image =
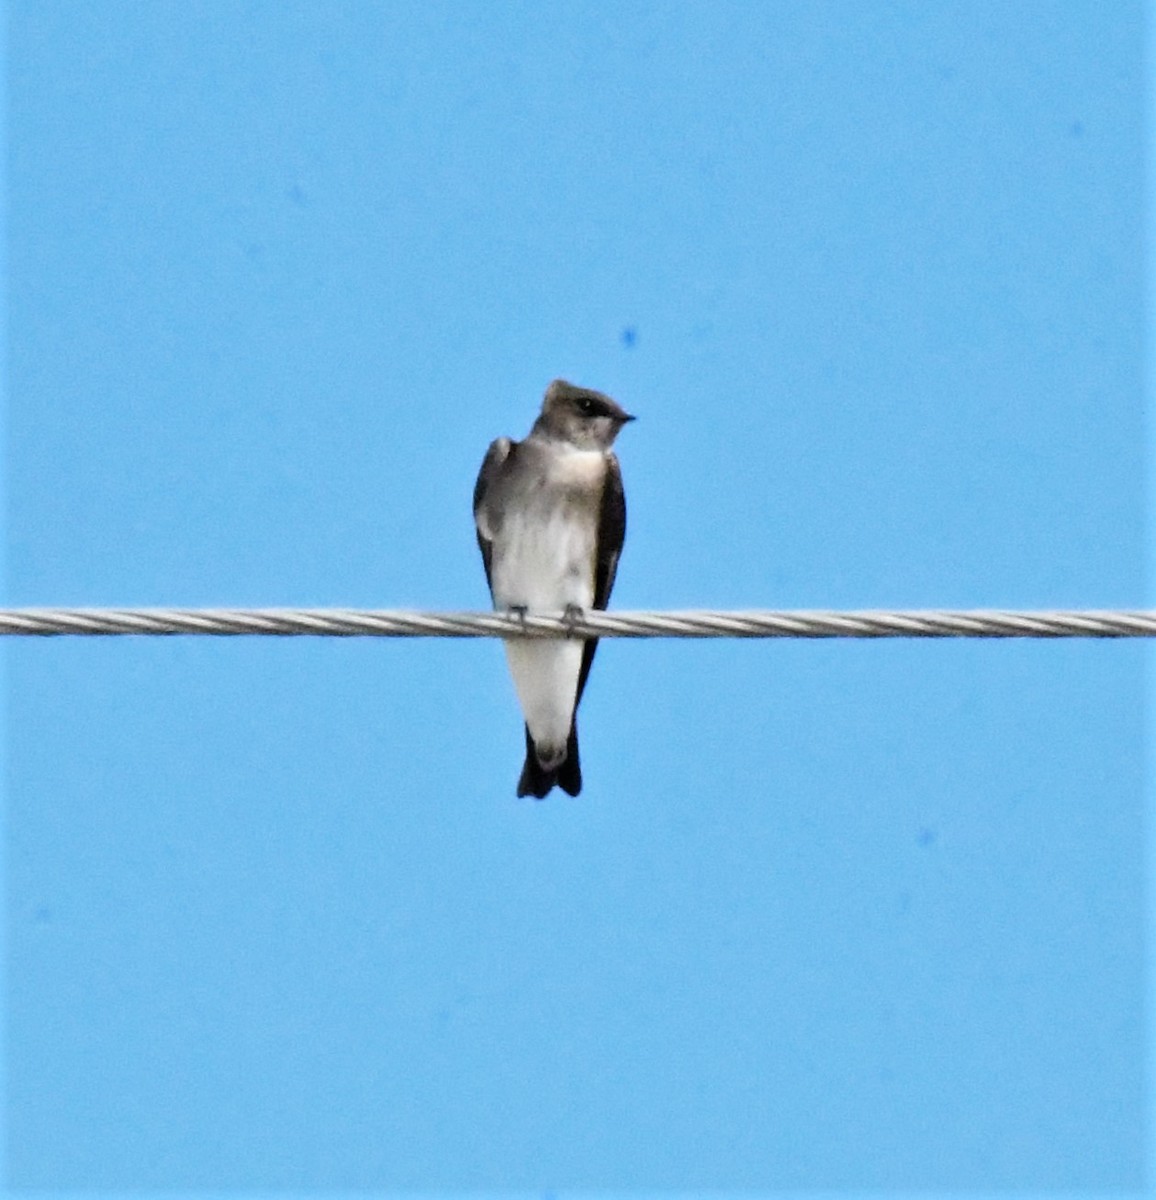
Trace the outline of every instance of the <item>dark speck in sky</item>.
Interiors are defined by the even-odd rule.
[[[634,347],[637,341],[637,329],[633,326],[628,326],[623,328],[620,335],[620,339],[623,346],[629,349]]]

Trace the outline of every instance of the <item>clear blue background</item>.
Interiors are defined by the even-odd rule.
[[[1139,2],[423,3],[11,0],[8,12],[7,602],[17,604],[312,604],[478,609],[488,603],[469,510],[474,475],[491,437],[525,433],[554,375],[608,391],[642,418],[619,441],[631,515],[617,607],[1138,606],[1144,603],[1144,8]],[[522,722],[495,642],[118,639],[29,642],[6,646],[6,1179],[13,1189],[637,1189],[1140,1190],[1145,1178],[1144,650],[1138,643],[614,643],[603,646],[583,710],[584,794],[516,802]]]

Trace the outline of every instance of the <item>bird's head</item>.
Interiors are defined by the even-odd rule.
[[[581,450],[608,450],[622,427],[635,418],[623,410],[611,397],[599,392],[578,387],[563,380],[553,380],[546,390],[540,416],[535,425],[535,431],[555,440],[566,442]]]

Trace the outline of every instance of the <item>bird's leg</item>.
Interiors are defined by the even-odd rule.
[[[585,614],[582,606],[574,603],[567,603],[564,609],[563,616],[563,620],[567,625],[572,633],[576,623],[583,620]]]
[[[529,610],[527,605],[519,604],[507,605],[507,612],[517,616],[522,626],[524,627],[526,618]]]

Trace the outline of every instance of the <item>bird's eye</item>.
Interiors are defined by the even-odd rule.
[[[586,416],[594,415],[596,410],[595,405],[592,399],[588,397],[583,397],[578,400],[578,406],[581,413]]]

